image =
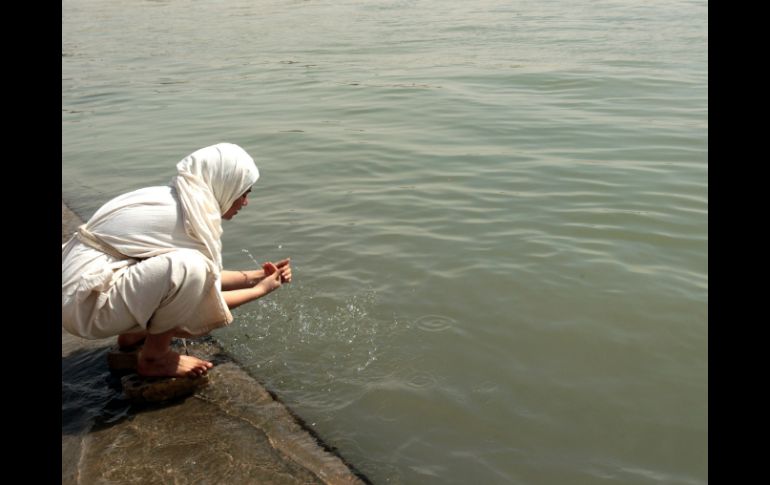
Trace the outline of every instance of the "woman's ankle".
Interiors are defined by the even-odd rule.
[[[117,341],[118,347],[122,350],[132,350],[137,347],[141,346],[145,341],[146,337],[146,333],[129,333],[127,334],[119,334]]]

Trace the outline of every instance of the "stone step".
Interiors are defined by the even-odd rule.
[[[193,394],[199,389],[209,384],[209,379],[208,374],[200,377],[144,377],[134,373],[122,377],[121,382],[124,393],[129,400],[140,402],[157,402],[166,401],[188,396]]]

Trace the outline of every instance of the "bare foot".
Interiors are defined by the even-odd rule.
[[[129,350],[144,343],[146,336],[146,332],[139,332],[135,333],[131,333],[121,334],[118,336],[117,343],[121,350]]]
[[[137,373],[142,376],[179,377],[198,377],[206,374],[209,369],[213,367],[213,363],[191,356],[184,356],[170,350],[168,352],[158,357],[152,358],[147,358],[140,351],[137,367]]]

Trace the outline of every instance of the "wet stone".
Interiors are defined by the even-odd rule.
[[[209,384],[208,375],[197,377],[146,377],[135,374],[131,374],[120,378],[124,393],[128,399],[139,402],[158,402],[176,399],[194,394],[197,390]]]

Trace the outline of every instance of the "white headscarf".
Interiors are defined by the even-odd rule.
[[[177,164],[178,175],[172,179],[172,184],[176,189],[185,217],[185,229],[188,235],[202,242],[206,247],[211,258],[220,270],[222,269],[221,242],[222,229],[221,224],[221,217],[239,197],[243,195],[259,178],[259,172],[252,158],[239,146],[229,143],[219,143],[193,152]]]

